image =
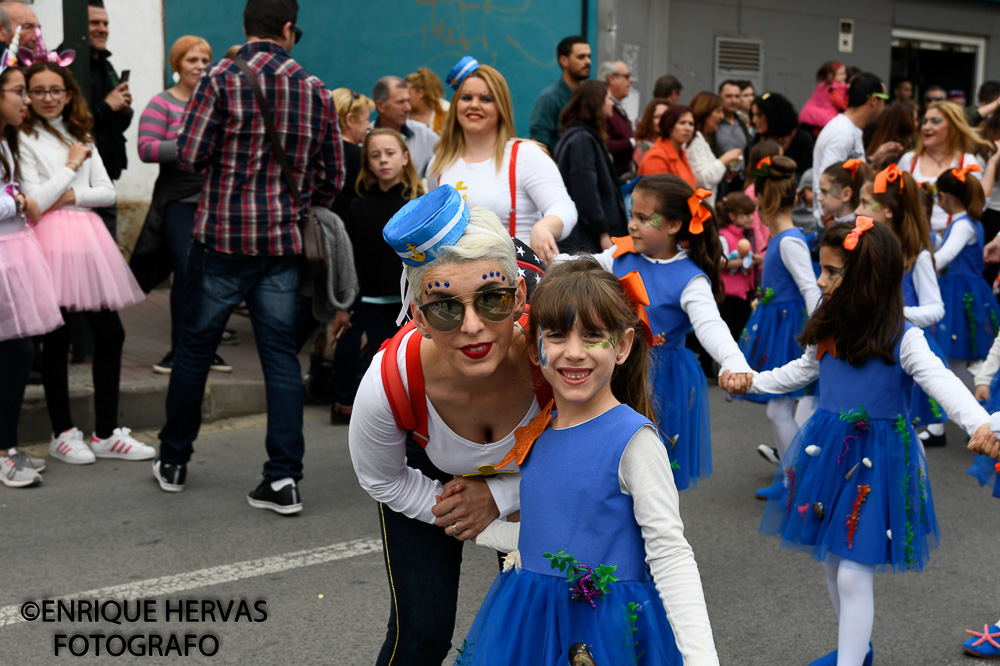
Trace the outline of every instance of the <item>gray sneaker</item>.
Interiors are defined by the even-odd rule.
[[[28,456],[11,447],[0,459],[0,481],[10,487],[25,487],[42,483],[42,477],[32,466]]]

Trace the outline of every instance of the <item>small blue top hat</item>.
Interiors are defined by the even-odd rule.
[[[464,56],[449,72],[446,78],[447,82],[456,92],[462,83],[468,75],[480,67],[480,63],[476,59],[471,56]]]
[[[393,216],[383,229],[383,237],[406,265],[418,267],[432,261],[442,247],[454,245],[464,232],[468,224],[470,211],[460,194],[451,185],[443,185],[408,203]]]

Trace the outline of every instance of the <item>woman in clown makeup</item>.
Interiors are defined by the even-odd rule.
[[[514,429],[529,423],[550,398],[535,391],[545,380],[534,380],[526,342],[516,321],[524,313],[527,288],[524,275],[535,279],[509,234],[493,213],[483,208],[468,208],[455,188],[445,185],[405,205],[384,227],[383,236],[405,265],[409,288],[406,300],[413,318],[374,358],[356,394],[349,430],[350,454],[361,485],[378,503],[379,524],[392,602],[387,634],[376,664],[440,664],[447,657],[454,627],[463,542],[473,538],[494,519],[511,517],[519,511],[519,474],[514,470],[492,471],[514,445]]]

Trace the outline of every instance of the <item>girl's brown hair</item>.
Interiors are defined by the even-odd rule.
[[[443,121],[440,138],[434,148],[434,161],[427,175],[436,177],[440,176],[443,170],[458,160],[465,152],[465,143],[464,132],[458,122],[457,111],[457,102],[461,96],[465,83],[474,78],[482,79],[493,97],[498,113],[498,133],[494,151],[494,163],[498,174],[503,163],[507,142],[516,137],[510,91],[502,74],[490,65],[481,65],[469,75],[452,97],[451,104]]]
[[[901,172],[900,178],[893,182],[886,182],[886,191],[881,193],[873,193],[873,199],[880,206],[884,206],[892,213],[892,223],[902,249],[905,271],[909,271],[922,250],[926,249],[931,253],[933,262],[933,249],[930,238],[930,228],[922,204],[920,187],[909,173]],[[874,175],[870,175],[869,182],[874,182]]]
[[[717,205],[721,226],[734,223],[732,217],[742,214],[752,214],[756,209],[756,204],[753,199],[741,192],[730,192],[726,197],[719,201]]]
[[[962,204],[970,219],[980,222],[985,204],[985,198],[981,184],[971,173],[966,173],[963,180],[956,176],[956,172],[961,172],[957,169],[949,169],[942,173],[936,181],[936,189],[938,193],[944,192],[958,199]]]
[[[702,233],[695,234],[690,231],[692,216],[688,201],[694,195],[694,191],[688,183],[674,174],[658,174],[641,178],[634,189],[649,192],[657,199],[656,211],[669,222],[681,221],[681,227],[675,237],[677,242],[685,247],[690,258],[710,279],[713,293],[719,302],[723,297],[723,287],[719,274],[719,258],[723,255],[718,233],[718,224],[714,209],[704,200],[700,203],[711,214],[703,224]]]
[[[656,424],[654,407],[650,398],[649,375],[649,349],[643,331],[643,326],[619,279],[604,269],[591,257],[583,257],[561,263],[551,268],[533,292],[527,334],[530,348],[539,349],[540,328],[565,333],[574,325],[576,317],[585,328],[598,331],[608,331],[615,341],[631,327],[634,331],[631,350],[626,360],[614,369],[610,382],[613,396]]]
[[[874,153],[877,148],[888,142],[895,141],[904,146],[904,152],[912,149],[915,144],[915,136],[918,130],[918,126],[914,118],[915,105],[906,102],[889,105],[885,108],[871,128],[870,136],[866,136],[864,142],[869,154]],[[869,134],[867,127],[864,133]],[[891,157],[886,159],[891,162]],[[874,165],[878,167],[884,165]]]
[[[766,139],[755,144],[750,150],[747,164],[748,172],[752,172],[760,161],[765,158],[778,156],[782,154],[782,147],[775,141],[770,139]]]
[[[424,91],[424,101],[430,108],[434,110],[435,114],[445,112],[441,103],[441,98],[444,93],[443,85],[440,79],[433,71],[426,67],[419,67],[416,71],[406,76],[405,80],[408,86]]]
[[[576,122],[581,123],[598,132],[603,140],[608,139],[605,128],[606,122],[602,112],[608,93],[607,85],[604,81],[588,80],[581,84],[573,94],[560,116],[562,132],[565,133],[570,124]]]
[[[702,91],[695,94],[689,102],[689,107],[693,115],[695,128],[698,132],[704,132],[704,123],[711,115],[716,110],[723,107],[723,100],[719,95],[709,92]]]
[[[25,73],[26,85],[30,90],[32,77],[39,72],[48,71],[58,74],[62,79],[70,99],[66,104],[61,114],[68,132],[72,138],[79,142],[93,144],[94,140],[91,134],[94,121],[78,84],[69,70],[54,63],[44,61],[33,64]],[[28,112],[21,126],[21,131],[37,137],[39,125],[67,145],[73,145],[72,141],[62,136],[50,126],[47,120],[35,114],[29,105]]]
[[[0,166],[2,166],[5,176],[10,180],[19,180],[20,176],[19,151],[19,141],[18,128],[12,125],[6,125],[3,130],[2,138],[7,144],[13,160],[13,164],[8,164],[6,159],[0,152]],[[0,87],[6,87],[12,77],[15,73],[23,75],[22,71],[15,67],[9,67],[0,72]]]
[[[759,213],[762,220],[766,222],[772,220],[780,210],[793,208],[796,200],[797,190],[796,172],[797,164],[790,158],[778,155],[771,158],[771,164],[764,169],[767,175],[761,174],[755,179],[755,194],[760,202]],[[756,170],[756,163],[751,166]]]
[[[635,136],[636,140],[655,140],[659,135],[659,131],[658,126],[654,125],[653,118],[655,114],[656,107],[660,105],[669,107],[669,102],[663,98],[654,98],[646,107],[636,127]]]
[[[377,128],[367,134],[362,145],[362,166],[355,185],[356,192],[360,195],[365,190],[378,186],[378,179],[371,169],[369,164],[368,151],[372,137],[379,136],[390,136],[396,139],[401,150],[409,156],[409,151],[404,138],[394,130],[386,128]],[[420,178],[417,173],[411,156],[400,173],[401,182],[404,186],[403,193],[404,198],[412,200],[424,194]]]
[[[854,167],[853,172],[843,167],[848,162],[832,164],[822,173],[829,178],[832,185],[837,188],[835,196],[845,188],[851,188],[851,197],[849,203],[853,211],[859,206],[861,193],[864,183],[868,180],[873,178],[873,173],[870,167],[862,161]]]
[[[875,224],[861,234],[853,251],[844,249],[843,242],[855,227],[855,223],[841,223],[825,231],[821,246],[839,250],[844,256],[844,272],[839,288],[819,306],[807,322],[800,337],[801,345],[816,344],[832,336],[835,340],[837,358],[858,366],[873,358],[882,358],[888,366],[896,364],[895,349],[904,329],[902,288],[903,262],[900,244],[893,233],[885,225]]]
[[[839,68],[844,67],[843,63],[836,61],[828,61],[823,63],[816,73],[816,81],[829,83],[833,81],[836,72]]]

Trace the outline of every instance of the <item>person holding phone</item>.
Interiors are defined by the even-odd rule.
[[[124,133],[133,119],[132,98],[128,83],[129,70],[122,71],[122,76],[118,75],[109,60],[111,54],[107,49],[109,30],[109,17],[102,0],[88,0],[88,23],[91,60],[90,70],[91,74],[91,110],[94,117],[93,134],[98,151],[102,157],[109,177],[115,182],[127,167]],[[101,216],[113,237],[117,238],[116,231],[117,208],[113,207],[94,209]]]

